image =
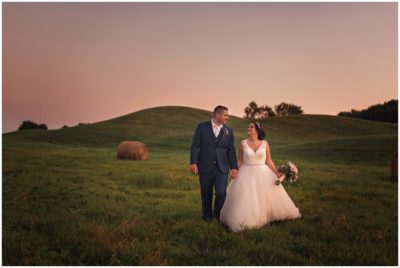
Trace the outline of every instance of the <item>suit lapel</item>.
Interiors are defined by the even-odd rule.
[[[223,124],[223,126],[220,131],[218,137],[216,139],[216,143],[217,145],[220,141],[224,133],[225,126]],[[215,138],[215,135],[214,136]]]
[[[215,143],[214,144],[217,142],[217,138],[215,136],[212,125],[211,121],[210,120],[208,125],[209,127],[209,132],[211,136],[211,140]]]

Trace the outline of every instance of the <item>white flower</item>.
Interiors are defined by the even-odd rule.
[[[224,135],[227,136],[229,135],[229,130],[226,128],[224,128]]]

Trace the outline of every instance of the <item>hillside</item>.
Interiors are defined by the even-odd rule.
[[[198,176],[189,173],[188,155],[192,136],[197,123],[210,119],[212,112],[184,107],[158,107],[91,124],[56,130],[29,130],[3,134],[3,187],[3,265],[195,265],[299,265],[398,265],[398,184],[390,178],[391,157],[397,148],[397,124],[323,115],[303,115],[269,118],[261,121],[267,133],[273,160],[276,165],[291,159],[300,170],[300,182],[295,185],[285,184],[285,189],[302,213],[302,218],[295,221],[278,221],[256,230],[248,230],[242,233],[230,233],[219,222],[205,223],[201,218],[201,203]],[[121,140],[142,140],[150,146],[149,161],[126,161],[115,158],[116,147]],[[229,123],[235,130],[236,143],[245,138],[248,120],[231,116]]]
[[[3,134],[3,138],[8,141],[16,139],[20,140],[39,141],[57,144],[68,144],[78,146],[113,148],[123,140],[137,140],[142,141],[154,148],[168,147],[172,144],[178,149],[188,149],[196,124],[211,118],[212,113],[208,111],[186,107],[166,106],[147,109],[111,119],[90,124],[55,130],[26,130]],[[280,145],[309,142],[313,142],[319,140],[374,135],[397,135],[397,124],[376,122],[351,118],[325,115],[297,115],[285,117],[274,117],[260,120],[267,134],[266,138],[271,144]],[[246,137],[247,125],[250,121],[246,119],[231,116],[228,124],[234,128],[236,137],[236,144],[242,139]]]

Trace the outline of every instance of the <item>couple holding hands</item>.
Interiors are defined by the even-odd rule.
[[[248,137],[240,142],[239,153],[237,158],[234,143],[234,134],[232,128],[226,125],[229,118],[227,107],[219,105],[214,110],[212,119],[197,125],[193,138],[190,153],[190,168],[192,173],[199,175],[202,204],[202,218],[210,223],[213,218],[221,222],[234,232],[240,231],[249,228],[258,228],[272,221],[301,218],[300,212],[287,193],[282,184],[276,185],[276,180],[282,176],[272,161],[268,142],[265,139],[265,133],[259,121],[250,123],[247,130]],[[215,187],[215,194],[214,209],[212,211],[213,191]],[[232,178],[228,186],[229,173]]]

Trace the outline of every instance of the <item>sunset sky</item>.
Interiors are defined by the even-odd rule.
[[[113,118],[146,108],[169,105],[187,106],[211,110],[218,104],[227,105],[233,115],[242,116],[244,108],[251,100],[273,107],[283,101],[300,105],[307,114],[324,114],[335,115],[339,112],[366,108],[371,105],[397,98],[397,2],[385,3],[328,3],[286,3],[280,2],[236,3],[80,3],[76,2],[62,3],[8,3],[2,2],[2,54],[3,58],[2,105],[3,133],[16,130],[24,119],[46,124],[51,130],[84,122],[91,123]]]

